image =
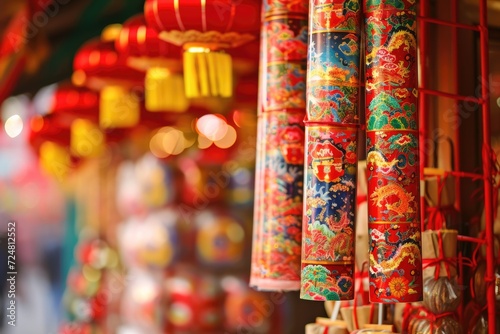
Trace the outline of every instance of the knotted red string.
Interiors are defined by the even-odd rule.
[[[433,331],[436,321],[442,318],[451,317],[457,320],[456,314],[453,312],[447,312],[440,314],[434,314],[429,311],[422,306],[414,306],[411,304],[407,304],[403,311],[402,328],[402,332],[408,332],[411,318],[422,320],[427,320],[430,325],[430,333],[433,333]]]
[[[412,304],[408,303],[409,304],[406,304],[404,310],[403,308],[402,321],[402,332],[406,332],[408,331],[409,321],[413,313],[416,312],[414,306],[413,308]]]
[[[457,320],[456,315],[454,312],[447,312],[440,314],[434,314],[425,309],[423,306],[420,306],[416,309],[418,310],[414,317],[421,320],[426,320],[429,322],[430,326],[430,333],[434,333],[434,330],[436,323],[437,320],[447,317],[451,317]]]
[[[473,311],[472,317],[470,317],[469,327],[468,329],[467,327],[467,333],[470,334],[472,333],[472,330],[474,326],[471,326],[470,324],[475,324],[478,320],[482,312],[483,312],[487,309],[487,305],[480,307],[478,304],[474,303],[473,304],[472,312]]]
[[[428,221],[427,228],[433,230],[437,230],[447,228],[447,221],[446,217],[455,214],[457,211],[453,205],[446,205],[448,206],[443,206],[427,207],[426,210],[428,214]]]
[[[437,230],[438,243],[438,247],[439,247],[438,251],[439,253],[437,258],[427,259],[422,260],[424,270],[426,268],[435,266],[435,280],[438,280],[440,276],[441,264],[444,264],[446,272],[448,279],[451,279],[450,266],[457,268],[457,258],[455,257],[448,258],[444,256],[444,250],[442,234],[441,230]]]

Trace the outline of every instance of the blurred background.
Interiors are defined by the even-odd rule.
[[[1,245],[6,246],[7,221],[16,221],[17,323],[15,328],[8,326],[5,314],[0,317],[0,333],[300,333],[308,322],[325,313],[322,303],[299,302],[298,293],[259,293],[248,288],[252,226],[259,40],[230,50],[234,69],[234,94],[230,97],[203,97],[167,106],[146,105],[147,90],[143,83],[149,67],[158,65],[157,52],[169,52],[177,64],[181,58],[180,48],[173,50],[140,49],[134,42],[135,30],[144,25],[144,0],[5,0],[0,5],[0,92],[2,128],[0,132],[0,213]],[[125,116],[138,105],[140,117],[124,126],[110,127],[94,132],[103,98],[107,93],[102,84],[132,91],[132,100],[119,107]],[[82,120],[84,138],[75,144],[76,120]],[[7,247],[2,247],[2,275],[6,274]],[[7,303],[6,286],[2,286],[3,303]],[[255,3],[258,18],[260,13],[260,2]],[[131,59],[141,64],[130,67]],[[123,27],[128,27],[127,36],[123,36]],[[257,20],[252,26],[261,29]],[[154,113],[147,108],[162,111]]]
[[[323,303],[300,301],[297,293],[261,293],[248,288],[251,255],[259,56],[258,19],[246,26],[236,19],[235,29],[251,32],[258,37],[243,45],[225,50],[232,58],[233,93],[222,97],[196,96],[185,97],[173,88],[183,86],[178,75],[182,70],[180,48],[152,46],[159,36],[145,28],[144,0],[2,0],[0,4],[0,98],[1,108],[0,157],[0,284],[2,303],[7,305],[7,223],[16,221],[16,283],[17,327],[7,326],[6,307],[0,307],[0,333],[121,333],[303,333],[305,325],[326,314]],[[450,39],[451,29],[441,27],[430,32],[429,67],[436,75],[429,80],[431,88],[446,91],[458,81],[461,94],[476,97],[478,71],[478,34],[467,31],[458,33],[461,52],[458,61],[460,69],[451,80],[451,49],[441,41]],[[461,138],[459,164],[464,171],[476,171],[481,164],[479,113],[469,112],[458,132],[442,111],[456,107],[456,102],[435,97],[429,100],[429,129],[441,129],[440,136]],[[498,153],[500,133],[500,64],[500,1],[490,0],[488,10],[491,29],[490,37],[492,133]],[[478,186],[477,180],[464,180],[461,195],[465,219],[482,214],[482,203],[470,202],[470,195]],[[461,0],[458,13],[460,22],[478,23],[477,1]],[[430,1],[430,16],[449,20],[450,2]],[[443,147],[432,162],[433,166],[450,169],[451,148]],[[171,87],[176,103],[161,105],[156,87]],[[255,6],[247,8],[248,17],[259,17],[260,2],[254,1]],[[100,110],[109,111],[104,122]],[[159,59],[158,54],[168,54],[168,59]]]

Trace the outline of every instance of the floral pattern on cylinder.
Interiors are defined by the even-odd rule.
[[[300,251],[303,184],[304,134],[302,113],[278,112],[269,112],[262,115],[265,119],[265,156],[262,167],[264,168],[264,199],[261,203],[262,207],[261,218],[263,222],[260,232],[261,248],[261,257],[258,266],[261,271],[259,275],[260,280],[276,280],[294,282],[298,285],[300,269]],[[271,286],[274,282],[268,282],[261,286]]]
[[[341,128],[337,126],[315,125],[308,125],[306,129],[307,147],[307,166],[305,178],[305,185],[303,231],[302,254],[302,281],[301,298],[316,300],[337,300],[353,298],[353,282],[354,256],[355,189],[357,168],[357,127]],[[329,272],[324,279],[315,278],[313,273],[323,276],[325,272]]]
[[[263,34],[262,51],[264,58],[261,64],[262,68],[265,72],[261,78],[261,84],[262,108],[264,112],[267,111],[289,109],[305,109],[306,75],[307,43],[307,20],[303,17],[280,15],[279,16],[267,18],[263,24]]]
[[[411,10],[416,11],[417,4],[417,0],[365,0],[364,7],[364,12],[367,13],[378,12],[388,10],[392,11],[403,10]]]
[[[390,303],[405,302],[414,302],[422,299],[422,263],[420,255],[420,242],[421,238],[419,222],[409,223],[406,222],[397,224],[380,222],[369,222],[369,233],[371,241],[370,246],[370,300],[373,302]]]
[[[261,290],[298,290],[300,286],[300,266],[302,229],[304,144],[304,121],[306,104],[307,44],[308,19],[307,21],[308,1],[266,0],[263,4],[263,15],[261,49],[259,95],[259,134],[257,140],[257,175],[254,226],[251,278],[250,285]]]

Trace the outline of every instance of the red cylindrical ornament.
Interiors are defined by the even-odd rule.
[[[254,239],[252,261],[251,285],[261,290],[298,290],[300,286],[300,255],[301,227],[303,188],[304,131],[306,71],[307,51],[307,1],[273,1],[265,1],[263,15],[260,72],[259,111],[258,126],[254,230]]]
[[[359,95],[360,30],[361,8],[359,0],[331,0],[325,1],[311,0],[309,17],[310,25],[309,36],[306,139],[306,156],[302,250],[301,298],[312,300],[348,300],[354,298],[354,276],[355,208],[357,173],[357,148],[359,121],[357,114]]]
[[[422,300],[422,273],[420,207],[420,185],[418,147],[417,86],[416,37],[416,1],[408,0],[388,1],[376,4],[371,1],[365,1],[366,52],[366,80],[367,164],[369,204],[368,208],[370,243],[370,301],[375,302],[391,303],[402,302],[414,302]]]

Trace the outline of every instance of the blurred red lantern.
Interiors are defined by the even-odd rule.
[[[260,23],[260,2],[249,0],[234,1],[230,0],[205,0],[201,1],[193,0],[147,0],[145,4],[145,14],[148,25],[160,32],[159,37],[164,40],[183,47],[184,51],[183,61],[186,95],[190,97],[209,96],[217,96],[228,97],[232,95],[232,64],[231,57],[224,50],[240,46],[257,38],[259,33]]]
[[[63,115],[49,114],[45,116],[36,116],[31,119],[30,124],[30,130],[28,138],[30,144],[34,149],[38,150],[42,142],[48,140],[52,141],[60,145],[65,147],[69,146],[69,129],[72,119],[71,117],[67,117]]]
[[[126,60],[129,67],[146,73],[145,82],[145,99],[146,109],[150,111],[167,111],[184,112],[188,107],[189,103],[184,93],[184,84],[182,73],[181,48],[160,39],[156,30],[146,25],[145,17],[141,14],[133,17],[126,22],[120,32],[115,44],[118,51],[127,57]]]
[[[72,154],[78,157],[86,158],[98,156],[104,151],[105,135],[97,125],[99,114],[99,94],[84,87],[76,87],[69,84],[59,86],[54,94],[51,106],[49,112],[62,117],[72,117],[70,128],[70,149]]]
[[[31,146],[39,158],[40,164],[43,170],[61,182],[65,180],[71,170],[77,166],[78,159],[70,154],[69,146],[70,142],[70,133],[69,129],[71,120],[67,118],[53,115],[48,115],[44,117],[36,117],[31,120],[30,129],[28,140]]]
[[[80,48],[75,56],[73,65],[74,65],[73,83],[79,86],[85,85],[89,88],[96,90],[100,90],[111,84],[115,84],[131,88],[135,86],[141,86],[144,78],[144,73],[128,66],[126,57],[119,55],[115,48],[115,41],[121,31],[121,26],[111,26],[103,30],[101,39],[95,39],[87,42]]]
[[[110,26],[103,30],[101,39],[89,41],[80,48],[74,59],[74,72],[72,78],[73,83],[78,86],[83,86],[100,91],[100,100],[99,123],[102,128],[127,128],[135,126],[139,122],[140,108],[140,98],[137,92],[142,90],[144,79],[144,73],[127,66],[126,57],[120,56],[115,49],[115,41],[120,32],[121,26]]]
[[[69,84],[60,84],[57,88],[52,99],[51,104],[49,109],[49,113],[70,115],[75,117],[79,117],[95,121],[98,121],[99,101],[99,93],[84,87],[80,87]]]

